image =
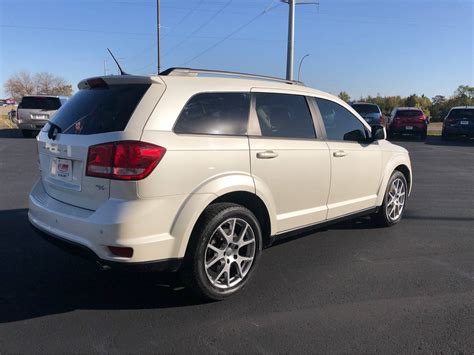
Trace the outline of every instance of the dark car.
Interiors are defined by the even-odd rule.
[[[426,137],[427,133],[427,129],[429,122],[429,117],[427,117],[421,109],[414,107],[398,107],[393,109],[389,120],[388,127],[388,134],[389,138],[393,138],[396,134],[406,134],[419,136],[423,141]]]
[[[443,123],[442,136],[443,139],[449,139],[455,137],[463,137],[474,138],[474,106],[464,106],[462,107],[453,107],[445,118]]]
[[[371,125],[384,125],[384,120],[383,115],[378,105],[370,103],[354,103],[350,105]]]

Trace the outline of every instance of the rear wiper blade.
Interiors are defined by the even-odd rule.
[[[49,121],[50,127],[48,131],[48,138],[52,140],[55,140],[57,134],[62,132],[62,131],[61,127]]]

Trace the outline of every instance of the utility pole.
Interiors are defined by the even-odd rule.
[[[157,73],[159,76],[160,70],[161,72],[160,59],[160,0],[157,0],[156,8],[157,20]]]
[[[288,30],[288,37],[287,56],[286,80],[293,80],[293,73],[294,51],[294,38],[295,16],[295,7],[297,0],[279,0],[289,5]],[[298,5],[319,5],[319,2],[306,1],[298,3]]]
[[[295,0],[288,0],[289,7],[288,28],[288,38],[287,55],[287,59],[286,80],[293,80],[293,72],[294,50],[294,28],[295,6]]]

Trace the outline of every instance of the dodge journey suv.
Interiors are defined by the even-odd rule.
[[[371,215],[376,223],[385,226],[395,225],[402,218],[412,181],[410,159],[406,150],[385,140],[385,129],[381,126],[370,126],[356,111],[336,97],[307,87],[298,82],[246,74],[174,68],[155,76],[111,76],[91,78],[78,83],[79,90],[46,125],[37,137],[41,175],[30,194],[29,220],[39,234],[51,241],[92,258],[106,267],[126,267],[173,271],[179,271],[186,283],[202,296],[212,299],[223,299],[242,289],[256,271],[262,248],[284,233],[333,222],[352,216]]]

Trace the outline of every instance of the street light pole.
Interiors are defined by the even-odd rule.
[[[295,7],[295,0],[288,0],[289,9],[288,26],[288,40],[287,55],[287,59],[286,80],[293,80],[293,72],[294,50],[294,29]]]
[[[157,20],[157,73],[159,76],[160,70],[161,72],[160,59],[160,0],[157,0],[156,8]]]

